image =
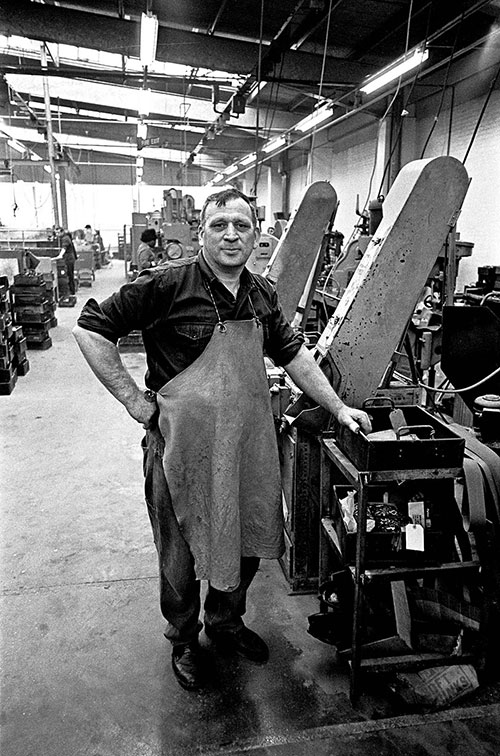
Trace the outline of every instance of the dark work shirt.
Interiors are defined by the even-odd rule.
[[[100,334],[114,343],[135,329],[142,332],[147,361],[146,385],[153,390],[159,390],[166,382],[186,368],[201,354],[209,342],[218,319],[209,291],[211,290],[222,321],[253,319],[255,313],[263,325],[265,353],[278,365],[286,365],[295,357],[304,341],[303,336],[292,329],[282,311],[274,286],[263,278],[252,273],[245,268],[241,274],[240,285],[236,299],[216,277],[204,259],[200,252],[197,257],[170,262],[153,269],[143,271],[134,282],[123,285],[118,291],[99,304],[93,298],[87,301],[78,320],[78,326]]]
[[[71,238],[68,234],[62,235],[61,244],[62,249],[64,249],[63,258],[66,262],[74,262],[78,258],[73,242]]]

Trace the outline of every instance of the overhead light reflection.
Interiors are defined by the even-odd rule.
[[[377,74],[364,85],[360,87],[360,91],[366,94],[372,93],[411,70],[415,68],[428,59],[429,55],[429,51],[421,48],[417,48],[407,55],[403,60],[397,61],[387,68]]]

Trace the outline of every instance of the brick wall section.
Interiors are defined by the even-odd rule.
[[[466,162],[466,169],[472,180],[456,227],[462,239],[474,243],[473,256],[461,261],[456,290],[462,290],[464,285],[476,281],[478,267],[484,265],[500,265],[500,253],[496,239],[496,227],[500,202],[500,91],[495,90],[491,97]],[[484,96],[465,103],[454,109],[452,121],[450,155],[463,160],[484,102]],[[443,111],[427,147],[425,157],[446,154],[448,139],[449,111]],[[432,117],[417,120],[416,148],[419,157],[432,124]]]

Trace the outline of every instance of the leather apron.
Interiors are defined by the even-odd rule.
[[[194,557],[196,578],[209,580],[214,588],[224,591],[234,590],[240,582],[240,557],[280,558],[284,551],[282,498],[278,451],[263,353],[263,329],[258,319],[222,322],[212,297],[219,321],[205,350],[190,366],[167,383],[158,393],[159,427],[165,442],[163,465],[174,511],[182,533]]]

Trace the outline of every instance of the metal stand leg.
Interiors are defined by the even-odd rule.
[[[365,559],[366,525],[368,494],[366,486],[366,475],[360,474],[360,482],[358,490],[358,515],[356,549],[354,606],[352,641],[351,675],[350,696],[354,704],[359,697],[359,684],[361,661],[361,631],[363,619],[363,600],[365,576]]]

